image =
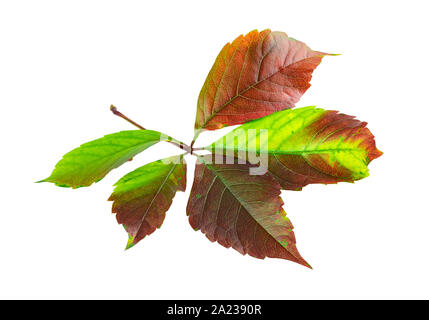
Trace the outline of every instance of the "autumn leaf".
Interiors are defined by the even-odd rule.
[[[319,64],[326,53],[311,50],[308,46],[301,42],[289,37],[285,33],[266,30],[259,32],[255,30],[244,36],[240,36],[231,43],[226,44],[219,54],[201,90],[198,100],[195,127],[197,137],[201,130],[213,130],[232,125],[241,124],[253,119],[259,118],[280,110],[292,108],[309,87],[313,71]]]
[[[199,157],[196,167],[194,181],[187,207],[187,212],[191,226],[196,230],[201,230],[209,240],[216,241],[227,248],[231,247],[243,254],[248,254],[254,257],[262,259],[266,257],[287,259],[309,267],[308,263],[302,258],[297,249],[292,224],[282,208],[283,202],[280,196],[280,184],[268,174],[262,175],[249,175],[250,164],[226,164],[226,158],[223,164],[215,164],[211,155]]]
[[[132,159],[136,155],[160,141],[165,141],[170,138],[164,135],[159,132],[150,130],[129,130],[107,135],[99,139],[86,143],[64,155],[62,159],[56,164],[55,168],[50,176],[39,182],[50,182],[54,183],[58,186],[76,188],[88,186],[100,180],[109,172],[113,169],[118,167],[127,161]]]
[[[143,166],[129,173],[120,179],[115,185],[114,191],[108,201],[113,201],[112,212],[115,213],[118,223],[123,224],[129,235],[129,240],[127,244],[127,249],[136,244],[146,236],[154,232],[156,228],[160,228],[165,218],[165,214],[171,205],[173,199],[177,191],[185,191],[186,187],[186,163],[182,156],[176,156],[156,161]]]
[[[250,153],[261,162],[267,171],[281,184],[284,189],[297,190],[308,184],[317,183],[336,183],[341,181],[350,182],[367,177],[369,175],[367,165],[382,154],[376,147],[374,137],[366,127],[366,123],[355,119],[354,117],[313,107],[306,107],[297,109],[280,111],[263,118],[249,122],[237,128],[206,148],[218,154],[232,152],[233,155],[243,158],[248,158]]]

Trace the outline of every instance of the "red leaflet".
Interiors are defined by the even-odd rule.
[[[191,226],[196,230],[200,230],[212,241],[216,241],[227,248],[231,247],[243,254],[248,254],[254,257],[262,259],[266,257],[287,259],[296,262],[305,266],[310,267],[298,252],[292,224],[282,208],[283,202],[280,197],[280,185],[269,175],[249,175],[250,165],[230,164],[210,164],[211,156],[207,156],[199,159],[196,168],[194,182],[189,199],[187,210]]]
[[[272,32],[268,29],[261,32],[253,31],[244,36],[240,36],[231,43],[226,44],[218,56],[201,90],[198,100],[195,128],[197,132],[201,130],[213,130],[232,125],[241,124],[253,119],[259,118],[280,110],[292,108],[309,87],[313,71],[326,53],[311,50],[306,44],[288,37],[284,32]]]

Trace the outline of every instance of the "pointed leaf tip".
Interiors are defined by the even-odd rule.
[[[134,241],[134,237],[131,237],[130,234],[125,248],[125,251],[130,249],[131,248],[135,246]]]

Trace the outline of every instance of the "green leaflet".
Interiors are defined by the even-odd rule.
[[[351,181],[361,179],[368,176],[367,164],[373,159],[381,155],[381,152],[376,149],[373,136],[364,123],[346,115],[313,107],[306,107],[297,109],[280,111],[260,119],[249,122],[237,128],[205,149],[212,150],[217,153],[230,153],[241,158],[251,156],[258,157],[273,175],[274,173],[285,189],[298,189],[309,183],[334,183],[340,181]]]
[[[170,137],[163,135],[159,132],[150,130],[130,130],[107,135],[99,139],[86,143],[64,155],[62,159],[57,163],[51,175],[47,178],[38,182],[50,182],[54,183],[58,186],[76,188],[88,186],[100,180],[109,172],[113,169],[118,167],[127,161],[132,159],[136,155],[160,141],[172,140]]]
[[[158,228],[160,228],[165,218],[165,213],[169,208],[177,191],[185,191],[186,187],[186,163],[182,155],[159,160],[145,165],[129,173],[120,179],[115,185],[114,191],[108,201],[114,201],[112,207],[112,212],[115,213],[118,223],[123,224],[129,235],[127,249],[133,246],[146,236],[152,233]]]

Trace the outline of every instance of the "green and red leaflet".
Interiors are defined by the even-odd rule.
[[[128,243],[127,248],[133,246],[146,236],[154,232],[156,228],[160,228],[165,218],[165,213],[169,208],[177,191],[185,191],[186,187],[186,163],[183,156],[175,156],[169,158],[153,162],[139,168],[129,173],[120,179],[115,185],[116,186],[109,200],[113,201],[112,212],[115,213],[118,223],[123,224],[132,241]]]
[[[157,131],[148,130],[125,116],[112,106],[111,111],[141,129],[114,133],[84,144],[68,153],[58,162],[51,175],[40,182],[52,182],[59,186],[75,188],[89,186],[149,147],[161,141],[171,142],[186,153],[144,165],[122,177],[115,185],[114,191],[109,198],[118,223],[123,225],[128,234],[127,250],[161,227],[177,191],[186,191],[187,168],[184,155],[197,155],[196,169],[186,211],[192,228],[199,230],[210,240],[237,251],[261,259],[266,257],[286,259],[311,268],[298,251],[292,224],[286,214],[280,194],[281,190],[301,190],[305,185],[318,183],[327,184],[356,181],[368,176],[368,164],[382,154],[376,147],[374,137],[364,123],[348,115],[313,107],[292,109],[310,85],[313,70],[319,65],[326,53],[311,50],[307,45],[288,36],[284,33],[267,30],[260,32],[255,30],[225,45],[219,54],[202,88],[198,100],[194,139],[189,146]],[[217,141],[204,148],[192,148],[201,131],[217,129],[232,125],[241,125]],[[203,149],[212,153],[208,155],[197,154]]]
[[[267,171],[287,190],[299,190],[306,185],[316,183],[330,184],[340,182],[352,182],[369,176],[367,165],[382,154],[375,146],[374,137],[366,127],[366,123],[355,119],[354,117],[313,107],[306,107],[292,110],[285,110],[260,119],[249,122],[237,128],[206,148],[216,154],[225,153],[230,153],[246,160],[252,155],[260,160]]]

